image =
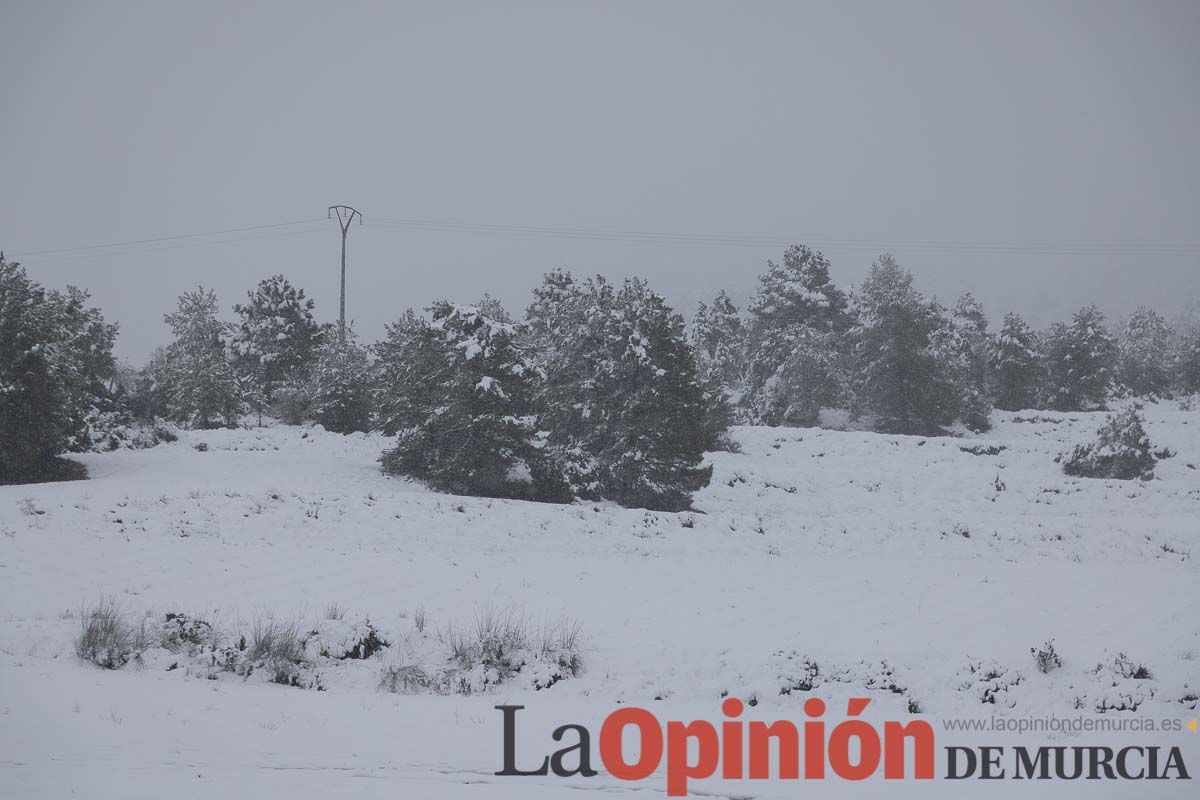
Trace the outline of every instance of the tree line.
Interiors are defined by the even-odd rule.
[[[1200,327],[1178,332],[1155,310],[1139,306],[1115,334],[1095,304],[1079,309],[1070,320],[1037,332],[1016,313],[1005,314],[998,331],[992,332],[982,305],[968,292],[949,309],[916,289],[913,275],[888,255],[880,256],[856,291],[843,291],[830,280],[828,260],[819,252],[798,244],[787,249],[780,264],[771,260],[744,315],[724,291],[695,311],[690,332],[702,379],[724,386],[739,421],[747,424],[817,426],[823,409],[845,409],[877,432],[935,435],[958,423],[977,432],[988,428],[991,409],[1099,410],[1113,396],[1163,397],[1200,391]]]
[[[280,274],[260,281],[224,322],[216,293],[202,287],[184,293],[164,319],[173,337],[139,370],[117,363],[112,351],[117,333],[81,290],[46,291],[14,263],[0,262],[0,482],[64,477],[74,468],[61,453],[153,444],[156,420],[199,429],[236,425],[247,414],[294,424],[312,421],[338,433],[379,430],[393,439],[380,458],[382,469],[455,493],[559,502],[578,497],[662,510],[683,510],[711,475],[702,454],[729,445],[725,433],[731,423],[801,426],[820,425],[822,410],[842,409],[875,431],[935,435],[955,424],[986,430],[991,407],[1075,410],[1098,407],[1113,394],[1159,395],[1200,390],[1200,331],[1177,333],[1154,311],[1139,307],[1116,336],[1093,305],[1040,333],[1011,313],[993,334],[981,304],[966,294],[949,310],[915,289],[913,276],[885,254],[857,290],[842,290],[830,280],[828,260],[819,252],[797,244],[768,266],[744,315],[724,291],[695,311],[690,325],[641,279],[578,278],[560,269],[547,274],[519,319],[487,295],[474,303],[434,302],[421,313],[409,309],[372,345],[315,318],[315,303]]]

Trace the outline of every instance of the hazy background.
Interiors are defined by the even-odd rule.
[[[858,282],[886,241],[925,291],[948,301],[969,288],[984,302],[995,326],[1005,310],[1019,310],[1039,327],[1093,300],[1115,315],[1147,302],[1171,317],[1200,292],[1200,158],[1200,2],[709,3],[469,4],[19,2],[0,0],[0,245],[47,285],[81,284],[122,328],[117,351],[139,362],[168,336],[162,318],[180,292],[200,282],[217,290],[227,311],[259,278],[282,271],[316,298],[321,319],[336,319],[340,234],[332,221],[116,248],[21,256],[35,251],[322,218],[331,203],[356,205],[367,221],[350,236],[350,315],[371,339],[404,309],[442,297],[469,301],[489,291],[519,313],[544,270],[557,266],[612,276],[644,275],[685,312],[723,286],[744,301],[769,256],[778,258],[785,240],[824,240],[839,284]],[[384,223],[385,219],[447,220],[483,224],[758,237],[762,243],[672,242],[431,229]],[[1158,243],[1158,251],[1096,246],[1113,243]],[[1051,254],[1030,244],[1069,243]]]

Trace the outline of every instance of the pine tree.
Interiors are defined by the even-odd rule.
[[[702,378],[711,379],[726,387],[735,398],[739,395],[745,375],[746,345],[747,331],[737,308],[725,290],[721,290],[709,305],[700,302],[691,323],[690,338],[696,356],[697,366]]]
[[[545,375],[537,394],[537,405],[542,414],[542,428],[549,432],[547,453],[575,494],[588,500],[603,497],[604,485],[596,448],[588,444],[596,439],[597,426],[608,422],[601,420],[607,394],[612,391],[613,362],[612,355],[618,344],[611,340],[617,301],[613,288],[601,275],[579,284],[569,272],[556,270],[545,275],[543,284],[534,290],[534,298],[527,310],[527,320],[538,363]]]
[[[99,311],[87,305],[88,293],[70,286],[65,293],[43,289],[16,263],[7,262],[0,253],[0,483],[54,478],[79,474],[80,470],[56,457],[69,448],[81,449],[87,434],[87,419],[106,393],[103,383],[111,377],[115,364],[111,353],[117,327],[105,322]]]
[[[821,408],[845,400],[845,334],[852,324],[846,295],[831,282],[828,261],[820,252],[801,245],[793,245],[785,253],[782,265],[769,260],[767,272],[760,277],[758,291],[750,307],[749,353],[748,358],[749,386],[742,403],[750,421],[762,424],[815,425]]]
[[[200,428],[209,428],[233,425],[240,410],[242,387],[226,353],[225,340],[229,328],[217,318],[218,302],[214,292],[199,287],[180,296],[175,312],[163,316],[175,339],[167,346],[156,382],[163,393],[167,416],[180,424]]]
[[[426,420],[431,410],[436,407],[435,396],[446,380],[451,366],[444,357],[440,346],[427,321],[408,308],[396,322],[387,326],[385,338],[374,346],[378,374],[379,396],[379,410],[378,427],[386,436],[394,436],[398,431],[418,426]]]
[[[950,369],[954,374],[958,392],[958,417],[972,431],[985,431],[990,429],[990,413],[992,408],[991,387],[993,378],[989,360],[991,340],[987,332],[987,319],[982,305],[969,292],[959,298],[950,319],[954,337],[957,342],[956,352],[950,353],[954,365]]]
[[[995,382],[996,406],[1005,410],[1014,411],[1036,407],[1037,402],[1041,359],[1039,338],[1030,326],[1018,315],[1009,312],[1005,317],[999,334],[992,343],[991,362]]]
[[[854,334],[857,371],[857,394],[862,407],[876,418],[876,428],[882,432],[926,435],[936,433],[956,418],[958,411],[958,394],[952,375],[947,373],[945,354],[958,351],[952,328],[938,304],[929,302],[914,288],[912,274],[900,268],[891,255],[883,255],[872,267],[857,298],[860,323]]]
[[[1179,337],[1176,344],[1174,360],[1177,366],[1177,373],[1176,386],[1182,392],[1187,394],[1200,392],[1200,327]]]
[[[579,284],[566,273],[552,273],[536,294],[529,311],[535,340],[547,343],[540,357],[547,376],[539,395],[544,429],[548,431],[548,449],[576,494],[586,498],[608,498],[628,506],[678,511],[689,506],[690,494],[708,483],[712,469],[702,465],[703,453],[728,425],[698,373],[681,317],[641,280],[628,279],[618,291],[601,276]]]
[[[421,337],[419,349],[440,355],[442,363],[420,356],[414,363],[433,367],[429,374],[417,375],[429,388],[429,404],[417,425],[399,430],[394,448],[380,458],[386,472],[411,476],[443,491],[480,496],[554,500],[565,499],[565,486],[555,476],[537,438],[537,418],[532,405],[538,370],[522,341],[522,332],[493,301],[471,306],[440,302],[431,306],[432,321],[412,332]],[[404,404],[412,412],[411,400]]]
[[[722,435],[734,420],[734,409],[745,392],[746,329],[736,306],[725,291],[721,290],[710,305],[700,302],[691,321],[689,337],[706,403],[706,428],[710,433],[705,450],[717,450],[726,446]]]
[[[295,288],[283,275],[274,275],[262,281],[248,295],[248,303],[234,305],[234,311],[240,318],[230,344],[236,370],[253,390],[254,405],[259,411],[272,402],[277,388],[290,382],[302,383],[322,338],[322,330],[313,317],[314,301],[306,298],[303,290]]]
[[[606,397],[608,436],[593,444],[602,445],[596,452],[603,469],[606,496],[626,506],[675,511],[690,508],[691,494],[707,485],[713,468],[702,465],[705,450],[717,433],[706,426],[713,421],[685,334],[683,319],[640,279],[629,279],[616,297],[615,344],[611,393]]]
[[[307,379],[309,412],[315,421],[331,432],[346,434],[371,430],[375,403],[375,372],[368,349],[359,344],[352,328],[348,326],[343,337],[331,333],[318,348],[313,366]]]
[[[1118,346],[1118,379],[1134,396],[1163,395],[1170,390],[1175,369],[1172,344],[1174,332],[1163,317],[1149,308],[1143,306],[1137,308],[1126,322]]]
[[[1051,407],[1061,411],[1076,411],[1101,406],[1106,398],[1113,376],[1117,353],[1115,341],[1104,324],[1104,316],[1095,305],[1091,305],[1081,309],[1074,315],[1070,327],[1059,323],[1051,326],[1046,336],[1046,385],[1042,393]]]

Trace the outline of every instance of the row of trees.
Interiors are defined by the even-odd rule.
[[[247,412],[273,415],[286,422],[316,421],[335,433],[380,429],[396,440],[382,458],[384,470],[416,477],[446,491],[531,499],[608,498],[632,506],[677,509],[710,477],[701,460],[733,419],[753,424],[806,426],[818,424],[823,409],[845,409],[882,432],[931,434],[957,422],[984,430],[992,407],[1082,409],[1100,406],[1114,391],[1143,395],[1200,390],[1200,331],[1177,334],[1156,312],[1139,308],[1115,337],[1093,306],[1039,334],[1013,313],[992,333],[982,306],[966,294],[950,310],[915,289],[913,277],[889,256],[880,257],[856,292],[836,287],[823,254],[798,244],[769,265],[744,316],[725,292],[698,308],[690,327],[643,281],[578,280],[563,270],[548,274],[520,320],[489,297],[469,306],[439,301],[423,315],[407,310],[374,346],[316,321],[313,301],[279,274],[261,281],[234,310],[234,323],[222,321],[217,296],[202,287],[184,294],[165,318],[173,337],[141,370],[121,370],[111,355],[116,333],[80,290],[45,291],[14,264],[0,264],[0,481],[49,472],[63,450],[95,448],[114,424],[161,418],[197,428],[234,425]]]
[[[831,282],[828,260],[819,252],[797,245],[786,250],[782,263],[770,262],[744,317],[723,290],[710,304],[701,303],[693,318],[690,334],[703,377],[726,388],[739,421],[754,424],[807,426],[817,424],[822,409],[842,408],[869,419],[877,431],[930,435],[957,421],[975,430],[987,429],[990,408],[1078,410],[1100,407],[1111,394],[1156,395],[1200,390],[1200,329],[1177,334],[1159,314],[1147,308],[1136,309],[1117,336],[1109,332],[1103,314],[1093,305],[1077,311],[1070,323],[1057,323],[1039,334],[1017,315],[1007,313],[997,334],[990,333],[983,306],[967,293],[950,310],[916,290],[912,275],[887,254],[875,262],[858,292],[846,293]]]
[[[567,273],[555,272],[536,293],[526,320],[514,320],[496,300],[486,297],[475,305],[434,302],[427,317],[409,311],[388,328],[386,338],[369,349],[359,344],[351,330],[343,334],[314,322],[312,302],[279,275],[263,281],[235,311],[240,322],[228,326],[218,321],[216,296],[203,288],[181,296],[176,311],[165,316],[175,340],[151,359],[139,395],[150,399],[144,412],[198,427],[231,424],[241,409],[271,410],[286,421],[314,420],[339,433],[379,428],[397,439],[381,459],[384,471],[411,476],[442,490],[474,495],[560,501],[576,497],[615,500],[629,506],[679,510],[688,506],[691,492],[707,483],[710,471],[700,462],[728,421],[720,394],[701,387],[682,318],[640,279],[615,287],[599,277],[579,284]]]
[[[722,392],[701,385],[683,319],[641,280],[632,279],[617,287],[600,278],[579,282],[563,271],[548,275],[523,320],[515,320],[491,297],[472,305],[435,302],[424,316],[408,310],[373,347],[363,346],[350,328],[345,333],[315,321],[314,302],[280,275],[261,281],[234,310],[236,322],[223,322],[216,293],[201,287],[183,294],[165,318],[173,340],[155,352],[141,371],[119,371],[111,354],[117,326],[107,324],[76,289],[63,294],[43,291],[16,265],[4,264],[0,279],[4,364],[0,387],[0,448],[9,480],[53,477],[42,467],[63,451],[93,447],[85,435],[105,414],[113,424],[164,419],[193,429],[232,426],[246,413],[269,413],[287,422],[315,421],[339,433],[380,429],[396,440],[380,460],[385,471],[411,476],[442,490],[476,495],[562,501],[575,497],[614,500],[628,506],[675,510],[688,507],[691,493],[707,483],[711,472],[701,461],[729,422]]]

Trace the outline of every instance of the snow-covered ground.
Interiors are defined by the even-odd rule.
[[[289,427],[186,433],[180,441],[149,450],[84,456],[92,478],[82,482],[0,488],[0,797],[269,797],[558,798],[589,789],[630,796],[664,792],[663,781],[495,777],[501,766],[501,703],[525,704],[520,731],[532,761],[553,750],[550,730],[565,723],[586,723],[593,731],[618,704],[645,705],[665,719],[719,719],[722,693],[756,701],[745,718],[801,720],[802,682],[817,663],[817,689],[838,718],[846,696],[869,694],[876,718],[1019,716],[1128,715],[1192,719],[1200,686],[1200,414],[1165,403],[1146,408],[1150,438],[1174,451],[1149,482],[1099,481],[1064,477],[1053,456],[1091,437],[1103,414],[996,413],[994,430],[982,436],[932,439],[825,430],[738,428],[741,453],[715,453],[713,483],[696,497],[695,513],[665,514],[586,503],[556,506],[442,495],[378,472],[382,438]],[[82,610],[111,597],[135,620],[185,612],[236,633],[268,618],[330,628],[326,607],[340,605],[347,620],[369,620],[392,646],[366,661],[322,659],[314,669],[325,692],[271,684],[262,674],[215,676],[162,650],[115,672],[81,662],[73,652]],[[529,673],[473,697],[379,691],[380,670],[405,658],[436,659],[449,630],[468,628],[487,610],[524,615],[533,626],[569,618],[582,629],[583,673],[538,692]],[[908,796],[998,794],[1190,796],[1190,782],[939,782],[890,784],[888,793]],[[1189,768],[1200,772],[1200,734],[950,735],[938,728],[938,744],[1155,744],[1183,746]],[[693,790],[738,797],[867,796],[880,793],[878,781],[805,783],[695,782]],[[1052,638],[1064,665],[1046,675],[1037,670],[1029,649]],[[1118,653],[1150,670],[1148,680],[1122,676]]]

